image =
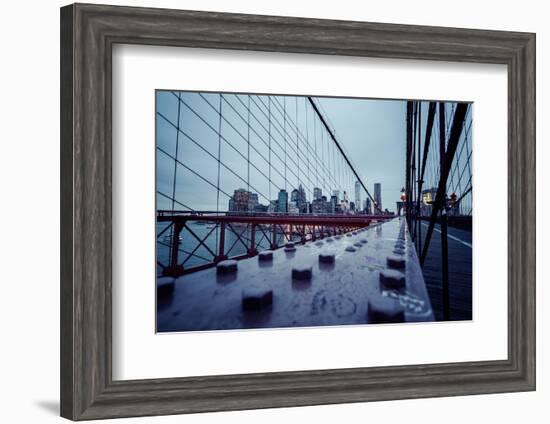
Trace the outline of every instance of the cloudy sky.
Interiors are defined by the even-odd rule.
[[[293,189],[280,181],[274,184],[275,190],[270,189],[265,176],[267,172],[258,155],[251,150],[251,160],[256,166],[246,167],[247,134],[246,118],[248,96],[221,95],[225,99],[229,99],[232,105],[224,102],[223,115],[229,121],[220,123],[218,112],[221,102],[220,95],[216,93],[202,93],[157,91],[157,205],[159,209],[171,209],[171,198],[173,192],[177,200],[175,209],[192,208],[196,210],[218,210],[226,210],[228,198],[236,188],[246,187],[245,181],[250,181],[250,190],[261,194],[260,202],[265,204],[270,199],[276,199],[278,188]],[[382,207],[394,211],[404,181],[406,101],[345,98],[315,98],[316,104],[321,106],[321,113],[328,122],[369,192],[374,196],[374,183],[382,183]],[[288,104],[287,113],[292,113],[294,109],[300,108],[301,130],[305,132],[304,112],[309,109],[310,119],[314,113],[306,98],[289,96],[284,99],[280,96],[273,101]],[[258,134],[250,132],[250,144],[258,147],[258,153],[268,156],[260,138]],[[219,144],[217,129],[222,124],[222,132],[231,140],[232,148],[226,143]],[[354,197],[353,186],[354,178],[350,175],[349,186],[345,187],[330,187],[330,189],[348,189],[351,201]],[[253,103],[267,102],[267,96],[252,96],[253,100],[248,106],[254,108]],[[177,155],[180,162],[174,183],[174,159]],[[179,148],[176,148],[178,115],[180,120]],[[219,154],[225,166],[218,169],[216,158]],[[220,186],[224,196],[217,196],[216,183]],[[289,171],[303,172],[305,168],[298,171],[296,166],[290,165]],[[309,136],[313,138],[314,128],[310,121]],[[317,124],[317,130],[317,137],[321,137],[321,125]],[[331,143],[326,133],[324,147]],[[319,147],[323,153],[326,157],[329,151]],[[258,121],[251,121],[259,131]],[[254,114],[262,119],[258,108]],[[330,195],[326,186],[322,194]],[[178,98],[181,94],[181,102],[178,110]],[[270,177],[277,179],[277,175],[272,172]],[[277,168],[282,170],[282,162]],[[309,201],[313,193],[308,193]]]
[[[381,183],[383,208],[387,208],[391,211],[395,209],[395,202],[399,200],[400,192],[405,180],[406,101],[396,100],[352,99],[334,98],[317,98],[336,132],[336,138],[343,144],[347,154],[371,194],[374,195],[374,183]]]

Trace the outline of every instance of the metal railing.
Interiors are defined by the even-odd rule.
[[[406,120],[406,183],[402,199],[410,231],[418,253],[421,266],[424,266],[436,224],[440,225],[441,243],[441,281],[443,312],[443,320],[450,320],[449,262],[448,247],[448,226],[450,222],[471,231],[472,201],[472,179],[470,130],[472,123],[470,103],[455,103],[408,101],[407,105]],[[428,221],[428,227],[423,238],[421,226],[422,221]],[[427,109],[427,114],[424,121],[421,113]]]
[[[304,244],[310,241],[338,235],[368,226],[375,222],[392,218],[392,215],[359,215],[256,213],[220,213],[209,211],[182,211],[160,210],[157,214],[157,224],[165,226],[157,233],[157,244],[166,250],[166,263],[162,262],[157,254],[157,264],[161,275],[175,277],[203,270],[214,266],[219,262],[230,258],[238,260],[255,256],[261,250],[274,250],[284,246],[290,241]]]

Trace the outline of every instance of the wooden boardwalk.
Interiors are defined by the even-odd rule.
[[[472,233],[469,231],[448,227],[449,279],[450,303],[450,320],[472,320]],[[427,288],[431,301],[433,310],[437,320],[443,320],[442,282],[441,273],[441,235],[439,225],[436,225],[430,244],[427,258],[424,265],[423,272]],[[423,240],[427,231],[428,223],[423,222],[420,226]]]

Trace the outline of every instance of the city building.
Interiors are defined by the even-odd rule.
[[[273,213],[277,212],[278,208],[278,200],[271,200],[269,205],[266,212]]]
[[[321,214],[325,213],[325,207],[324,203],[322,199],[314,199],[311,203],[311,212],[314,214]]]
[[[242,188],[234,190],[233,196],[229,200],[228,207],[228,211],[231,212],[243,213],[246,212],[258,212],[267,211],[268,207],[264,205],[259,204],[258,194],[246,190]]]
[[[250,192],[249,196],[248,205],[248,210],[250,211],[254,211],[259,204],[258,197],[258,195],[259,194]]]
[[[354,202],[358,210],[361,209],[361,185],[359,181],[357,180],[356,179],[355,186],[355,202]]]
[[[268,212],[268,205],[258,204],[254,207],[253,212],[259,213],[263,213]]]
[[[336,198],[336,203],[339,203],[340,195],[340,191],[338,190],[334,190],[333,192],[333,196],[337,197]]]
[[[373,212],[376,214],[382,211],[382,207],[381,188],[381,183],[375,183],[374,186],[374,201],[375,203]]]
[[[335,214],[336,212],[336,206],[338,203],[338,198],[336,195],[332,195],[330,201],[330,213]]]
[[[331,202],[328,202],[326,196],[322,196],[321,198],[315,199],[311,202],[311,209],[312,213],[317,214],[328,214],[333,213],[331,205]]]
[[[300,211],[297,205],[297,202],[293,201],[290,201],[288,204],[288,213],[291,214],[299,214],[300,212]]]
[[[235,189],[232,197],[229,201],[229,212],[249,212],[250,210],[249,206],[250,202],[251,193],[243,188]],[[256,196],[256,202],[257,200],[257,194]]]
[[[301,213],[307,213],[307,209],[306,211],[307,206],[307,202],[306,193],[302,185],[300,184],[297,190],[296,197],[296,205],[300,212]]]
[[[365,200],[365,212],[370,215],[373,213],[372,208],[370,197]]]
[[[277,212],[286,213],[288,212],[288,194],[286,190],[282,189],[279,192],[278,197]]]
[[[346,191],[344,191],[343,194],[343,198],[341,204],[341,208],[343,213],[347,213],[349,210],[349,202],[348,195]]]
[[[316,186],[313,190],[313,198],[314,200],[321,199],[322,195],[322,189],[317,187]]]

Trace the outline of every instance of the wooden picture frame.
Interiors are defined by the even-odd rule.
[[[530,33],[493,31],[204,12],[76,4],[61,8],[61,402],[61,416],[75,420],[262,408],[535,390],[535,35]],[[117,43],[252,50],[262,51],[505,64],[508,70],[508,360],[361,368],[122,381],[113,381],[111,352],[112,217],[111,212],[112,46]]]

